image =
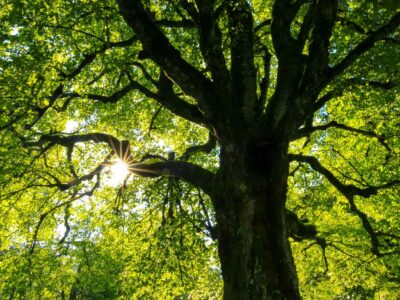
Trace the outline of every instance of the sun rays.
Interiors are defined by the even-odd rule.
[[[110,184],[115,186],[121,184],[126,178],[130,173],[128,164],[120,159],[117,159],[111,166],[110,168],[111,172]]]
[[[112,155],[116,158],[106,163],[109,167],[110,175],[108,182],[109,185],[116,186],[121,185],[126,185],[128,179],[130,175],[135,174],[139,174],[142,176],[148,176],[152,177],[152,175],[160,174],[160,170],[153,170],[145,168],[143,162],[144,159],[138,161],[134,159],[131,153],[129,141],[127,140],[120,141],[114,138],[108,137],[107,142],[112,149]],[[147,159],[155,157],[152,156],[150,157],[146,157]]]

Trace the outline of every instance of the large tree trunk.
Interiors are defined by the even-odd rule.
[[[278,146],[264,141],[262,149],[253,149],[258,146],[254,143],[250,147],[235,146],[231,144],[221,149],[221,167],[213,196],[216,209],[219,239],[219,252],[224,282],[224,299],[231,300],[238,299],[242,300],[251,299],[257,300],[268,299],[300,299],[297,277],[288,239],[288,231],[285,219],[285,202],[286,198],[288,169],[287,150],[287,144]],[[264,154],[257,157],[260,151]]]

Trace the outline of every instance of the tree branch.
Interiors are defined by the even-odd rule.
[[[234,104],[243,108],[245,120],[249,123],[253,122],[255,110],[257,103],[256,84],[256,70],[254,64],[254,41],[253,18],[250,5],[246,0],[228,2],[227,7],[229,26],[229,32],[231,43],[230,47],[231,53],[231,64],[232,90],[235,99],[240,101]]]
[[[160,75],[159,80],[157,85],[159,90],[157,94],[153,94],[152,97],[154,99],[160,104],[164,107],[169,110],[173,113],[185,119],[195,123],[199,125],[204,126],[205,120],[203,113],[199,110],[198,106],[189,103],[177,96],[173,89],[173,82],[166,76],[162,70],[160,70]]]
[[[332,99],[339,97],[344,93],[346,88],[347,88],[353,84],[367,86],[371,87],[385,90],[389,90],[398,86],[398,82],[394,81],[383,82],[370,80],[366,80],[353,77],[349,79],[341,86],[337,89],[328,92],[315,101],[312,111],[315,112],[322,108],[326,103]]]
[[[291,34],[291,25],[293,20],[304,1],[298,1],[280,0],[274,2],[272,10],[272,17],[271,30],[272,40],[278,62],[277,78],[275,91],[273,95],[269,100],[263,118],[263,128],[273,132],[279,128],[283,128],[293,122],[293,120],[286,120],[290,113],[290,110],[296,110],[296,113],[304,111],[303,104],[302,107],[294,107],[299,105],[294,103],[294,100],[299,100],[298,89],[300,81],[304,73],[305,57],[298,48],[298,44]]]
[[[394,186],[400,184],[400,180],[394,180],[385,184],[378,186],[369,186],[365,188],[360,188],[355,186],[351,184],[347,185],[339,181],[333,173],[321,165],[319,161],[315,157],[311,156],[305,156],[297,154],[289,154],[289,160],[301,162],[309,164],[313,169],[321,174],[339,191],[344,195],[353,196],[361,196],[366,198],[377,194],[379,190],[389,188]]]
[[[129,171],[133,173],[142,177],[151,177],[153,178],[163,176],[174,176],[180,178],[197,187],[203,190],[206,194],[211,195],[212,191],[212,185],[214,178],[214,174],[207,170],[197,165],[191,163],[180,161],[164,161],[147,164],[139,163],[133,165],[129,167]]]
[[[294,160],[300,162],[304,162],[308,164],[316,171],[324,176],[348,201],[350,205],[350,209],[361,219],[363,227],[370,237],[371,243],[371,251],[378,257],[382,255],[379,250],[380,244],[377,235],[368,219],[368,216],[360,210],[358,208],[355,203],[354,198],[356,195],[361,196],[366,198],[377,194],[379,190],[389,188],[400,184],[400,180],[394,180],[385,184],[378,186],[369,186],[366,188],[359,188],[353,185],[347,185],[342,183],[337,179],[333,173],[321,165],[319,161],[314,157],[310,156],[306,156],[295,154],[289,154],[289,160]]]
[[[361,42],[353,49],[349,52],[345,58],[335,66],[330,69],[329,78],[331,80],[342,73],[354,62],[362,55],[374,46],[376,42],[385,38],[389,34],[393,32],[397,29],[400,24],[400,12],[397,12],[386,25],[384,25],[375,31],[373,31]]]
[[[104,143],[108,145],[112,150],[110,154],[106,159],[105,163],[100,164],[95,170],[90,173],[72,181],[66,184],[60,183],[54,184],[62,190],[66,190],[73,186],[78,184],[84,180],[88,180],[100,173],[114,153],[122,160],[128,164],[129,171],[140,176],[145,177],[176,176],[202,189],[205,193],[210,194],[212,191],[212,184],[214,176],[211,172],[191,163],[180,161],[165,161],[152,163],[148,164],[142,163],[132,157],[130,149],[129,141],[121,141],[111,135],[103,133],[91,133],[87,134],[69,136],[51,135],[42,135],[38,142],[25,143],[28,146],[42,146],[46,145],[46,150],[56,145],[60,145],[64,147],[71,147],[77,143],[87,142]]]
[[[172,46],[167,38],[157,27],[145,10],[141,1],[137,0],[117,0],[121,14],[124,18],[126,22],[133,30],[142,44],[144,50],[142,57],[151,59],[167,72],[170,77],[181,87],[183,91],[197,100],[204,111],[211,114],[210,108],[216,104],[213,95],[212,97],[213,84],[199,71],[182,58],[179,52]]]
[[[337,0],[328,0],[326,1],[318,1],[315,7],[311,7],[310,10],[314,8],[312,27],[311,40],[309,48],[309,53],[306,65],[305,74],[302,80],[300,90],[311,94],[311,99],[317,96],[322,88],[325,85],[327,74],[329,67],[329,54],[328,50],[330,38],[332,34],[332,30],[335,22],[338,3]]]
[[[69,205],[73,202],[85,196],[91,196],[96,188],[99,186],[99,176],[97,176],[97,180],[95,184],[92,188],[92,189],[84,193],[80,194],[78,194],[75,192],[72,194],[70,199],[64,202],[58,204],[41,215],[38,223],[36,226],[34,233],[33,239],[29,250],[29,254],[33,254],[35,248],[37,243],[37,239],[40,228],[43,222],[47,216],[57,210],[57,209],[66,205],[68,206]],[[67,225],[67,220],[68,216],[66,214],[65,218],[66,218],[65,224]],[[68,230],[68,227],[65,228]]]
[[[189,159],[191,155],[192,155],[199,152],[209,153],[215,148],[216,144],[216,140],[215,136],[210,133],[209,132],[209,137],[207,142],[206,143],[202,145],[198,145],[190,147],[182,154],[181,159],[185,161]]]
[[[312,224],[308,224],[301,221],[295,213],[287,209],[286,210],[286,220],[289,231],[289,236],[298,241],[301,241],[305,239],[316,239],[317,233],[316,226]]]
[[[271,25],[272,21],[271,19],[267,19],[263,21],[258,24],[254,27],[254,31],[255,35],[257,33],[264,28],[264,27],[269,26]]]
[[[264,109],[265,104],[267,99],[267,95],[270,82],[270,74],[271,60],[272,56],[267,48],[266,48],[264,49],[265,53],[263,57],[264,71],[264,75],[259,85],[260,87],[260,95],[258,99],[257,111],[262,112]]]
[[[104,44],[100,49],[93,52],[94,53],[84,55],[84,58],[79,64],[72,72],[68,73],[60,72],[60,74],[64,79],[69,80],[73,79],[81,73],[83,69],[94,61],[98,55],[99,55],[110,49],[118,47],[126,47],[132,45],[138,39],[134,36],[127,40],[116,42]],[[34,109],[37,113],[37,115],[33,121],[25,126],[28,129],[32,128],[44,115],[50,108],[52,108],[57,100],[64,95],[64,84],[61,82],[48,98],[48,104],[43,107],[34,107]],[[62,109],[66,109],[66,106],[70,103],[71,99],[68,99],[64,104]]]
[[[317,131],[320,131],[325,130],[329,128],[336,128],[345,130],[351,132],[358,133],[365,136],[369,137],[376,138],[381,145],[389,152],[391,152],[390,148],[386,142],[384,136],[379,135],[373,131],[369,131],[361,129],[354,128],[334,121],[329,122],[329,123],[322,125],[301,128],[294,137],[294,139],[298,139],[304,137],[305,137]]]
[[[174,114],[196,124],[200,125],[204,125],[204,117],[196,105],[191,104],[180,98],[172,91],[172,82],[170,81],[171,85],[167,93],[160,81],[154,83],[158,84],[159,92],[155,93],[145,87],[136,81],[128,74],[130,83],[118,91],[109,96],[97,95],[93,94],[81,95],[76,93],[66,94],[64,96],[73,97],[86,97],[89,99],[99,101],[105,103],[113,103],[117,102],[131,91],[138,90],[146,96],[156,101]],[[166,78],[164,74],[161,75]]]
[[[210,0],[196,0],[196,3],[199,10],[197,19],[197,23],[200,39],[200,48],[208,68],[211,72],[213,80],[220,88],[228,88],[230,80],[230,75],[226,65],[225,58],[223,54],[221,42],[221,33],[218,24],[218,16],[214,10],[214,1]]]
[[[281,0],[277,1],[274,1],[272,12],[271,32],[273,44],[278,58],[280,61],[291,56],[296,52],[298,52],[296,41],[292,38],[290,30],[292,21],[301,5],[296,3],[292,4],[290,0]]]

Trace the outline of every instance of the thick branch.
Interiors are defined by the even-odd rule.
[[[206,194],[211,195],[212,191],[212,183],[214,178],[214,174],[207,170],[202,168],[199,166],[191,163],[180,161],[163,161],[148,164],[144,164],[140,163],[132,165],[129,169],[129,171],[137,175],[144,177],[174,176],[180,178],[197,187],[203,190]]]
[[[120,90],[119,90],[113,93],[112,95],[108,96],[92,94],[87,94],[86,97],[91,100],[94,100],[99,101],[105,103],[115,103],[117,102],[129,93],[130,91],[137,90],[141,91],[142,93],[146,93],[147,91],[148,90],[136,82],[132,82]],[[78,96],[77,94],[74,95]]]
[[[271,29],[272,39],[278,60],[283,60],[289,57],[295,53],[293,52],[298,52],[296,41],[292,38],[291,33],[291,24],[297,12],[301,5],[299,4],[291,4],[292,1],[286,0],[280,0],[278,1],[274,1],[272,13],[273,19],[272,17]]]
[[[257,102],[256,87],[256,70],[254,64],[254,43],[253,18],[250,6],[246,0],[228,2],[227,8],[229,23],[229,31],[231,42],[231,72],[233,93],[235,96],[234,98],[240,100],[234,104],[243,107],[244,115],[247,122],[252,122]]]
[[[205,122],[203,114],[196,105],[190,104],[176,95],[176,94],[173,90],[173,82],[166,76],[162,70],[160,70],[160,75],[159,80],[157,85],[159,90],[157,94],[153,94],[152,97],[154,99],[160,104],[164,107],[169,110],[173,113],[190,121],[203,126]]]
[[[295,213],[287,209],[286,210],[286,220],[289,231],[289,236],[298,241],[300,241],[306,239],[316,239],[317,233],[316,226],[312,224],[303,223],[298,217]]]
[[[265,103],[267,99],[268,90],[270,82],[270,76],[271,60],[272,56],[267,48],[264,49],[265,53],[263,57],[264,71],[264,75],[259,85],[260,85],[260,95],[258,99],[258,105],[257,110],[261,113],[264,109]]]
[[[325,84],[325,80],[329,66],[329,54],[328,50],[330,37],[331,37],[337,10],[337,0],[329,0],[325,1],[318,1],[315,7],[314,12],[311,39],[309,50],[309,54],[306,66],[305,75],[302,81],[302,85],[301,90],[311,94],[311,100],[318,95],[321,89]]]
[[[294,2],[287,0],[274,1],[272,12],[272,19],[271,28],[272,40],[277,58],[279,62],[278,66],[276,87],[273,96],[269,99],[263,119],[263,127],[270,131],[275,131],[279,128],[283,129],[293,123],[293,120],[289,121],[287,119],[292,111],[300,112],[304,111],[303,105],[296,108],[294,101],[298,99],[298,89],[300,81],[304,72],[305,59],[302,53],[298,47],[297,41],[291,36],[291,25],[293,20],[304,1],[298,1]]]
[[[172,46],[166,37],[157,27],[145,10],[140,0],[117,0],[120,10],[121,15],[123,16],[127,23],[133,30],[142,44],[146,57],[150,58],[166,71],[171,78],[181,87],[184,92],[198,100],[203,109],[207,110],[215,104],[210,96],[213,89],[213,85],[202,73],[187,62],[182,58],[180,53]]]
[[[182,155],[181,157],[184,161],[188,160],[190,156],[196,153],[200,152],[209,153],[215,148],[216,144],[216,140],[215,136],[210,133],[208,141],[205,144],[193,146],[188,148]]]
[[[189,121],[200,125],[204,125],[204,119],[203,115],[200,111],[196,105],[191,104],[180,98],[172,91],[172,85],[169,93],[165,93],[164,90],[161,92],[155,93],[148,89],[136,81],[134,81],[129,75],[130,83],[118,91],[109,96],[99,95],[94,94],[80,95],[76,93],[68,94],[65,96],[72,97],[86,97],[89,99],[99,101],[105,103],[113,103],[117,102],[131,91],[135,90],[139,91],[148,97],[153,99],[164,107],[169,110],[174,114],[183,118]],[[160,82],[156,83],[160,90]]]
[[[230,80],[229,81],[230,76],[226,64],[225,58],[223,54],[221,42],[221,33],[218,24],[218,16],[214,11],[214,1],[210,0],[198,0],[196,1],[199,11],[196,19],[200,38],[200,48],[208,68],[211,72],[213,80],[215,81],[220,88],[226,87]]]
[[[27,146],[46,146],[46,150],[55,145],[60,145],[67,148],[72,147],[77,143],[88,142],[101,143],[105,143],[112,149],[112,153],[117,154],[121,159],[127,163],[130,171],[140,176],[146,177],[175,176],[180,178],[202,189],[205,193],[210,194],[212,190],[212,183],[214,175],[211,172],[191,163],[179,161],[166,161],[147,164],[143,163],[138,163],[131,155],[129,141],[121,141],[112,135],[101,133],[90,133],[88,134],[70,136],[48,135],[42,135],[39,141],[31,143],[27,143]],[[101,172],[105,165],[104,162],[90,173],[66,184],[60,183],[60,189],[65,190],[81,182],[92,178]]]
[[[272,21],[271,19],[267,19],[263,21],[258,24],[254,27],[254,31],[255,35],[257,33],[264,28],[264,27],[269,26],[271,25]]]

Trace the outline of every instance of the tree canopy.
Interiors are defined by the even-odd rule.
[[[397,0],[295,0],[236,0],[101,0],[1,0],[0,8],[0,299],[223,299],[298,299],[299,291],[303,299],[397,299],[400,294],[400,8]]]

